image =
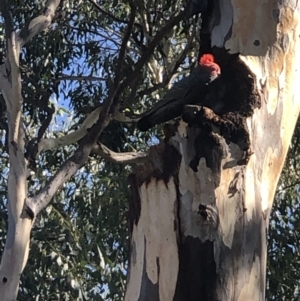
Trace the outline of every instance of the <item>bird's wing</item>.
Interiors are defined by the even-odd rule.
[[[165,94],[163,98],[156,103],[154,105],[152,109],[144,113],[143,116],[150,115],[156,112],[163,107],[172,103],[173,102],[181,103],[185,103],[185,100],[189,95],[191,93],[194,86],[193,82],[190,82],[194,80],[193,79],[194,78],[186,77],[175,83],[171,89]]]
[[[181,115],[184,105],[188,104],[192,104],[196,102],[201,102],[205,95],[207,91],[208,84],[211,80],[210,74],[209,72],[205,72],[201,69],[197,68],[190,76],[186,77],[175,83],[173,87],[167,92],[163,98],[154,105],[152,109],[148,111],[143,114],[141,119],[138,121],[137,125],[140,130],[145,131],[147,130],[156,124],[159,124],[175,118]]]

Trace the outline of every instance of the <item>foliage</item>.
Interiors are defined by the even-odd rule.
[[[18,300],[121,300],[126,276],[126,262],[128,247],[127,216],[129,192],[126,179],[132,168],[110,163],[98,157],[91,157],[87,164],[64,186],[51,203],[38,217],[32,232],[30,258],[22,276]],[[62,19],[58,19],[48,31],[32,39],[24,48],[21,55],[22,82],[24,102],[23,108],[27,143],[38,137],[40,127],[51,119],[51,123],[43,137],[58,137],[78,128],[87,114],[104,101],[116,75],[116,63],[124,33],[127,27],[130,10],[128,1],[82,1],[65,0],[60,8],[66,14]],[[269,237],[268,284],[267,300],[298,300],[299,268],[298,244],[299,240],[298,169],[300,124],[298,124],[280,184],[271,218]],[[156,48],[148,63],[135,78],[134,85],[123,93],[122,110],[139,113],[149,107],[171,82],[189,72],[197,57],[199,30],[199,19],[193,18],[181,22],[165,35]],[[144,53],[158,31],[185,5],[185,1],[164,0],[134,1],[138,9],[133,33],[128,43],[128,49],[122,65],[122,78],[132,73],[134,65]],[[160,134],[159,130],[144,134],[137,132],[134,125],[111,122],[100,137],[100,141],[113,150],[119,152],[143,149]],[[76,144],[41,154],[29,179],[29,190],[33,194],[44,186],[46,181],[73,152]],[[0,126],[2,137],[0,144],[2,153],[0,160],[2,171],[0,182],[1,201],[0,206],[0,234],[1,250],[4,246],[7,225],[6,196],[7,170],[6,124],[5,105],[1,98]],[[11,0],[15,23],[20,28],[41,9],[43,3],[35,1],[24,2]]]
[[[299,300],[300,296],[299,286],[300,274],[300,252],[299,248],[300,230],[299,181],[300,176],[299,172],[300,168],[300,150],[299,146],[300,132],[300,122],[298,120],[291,145],[278,187],[270,220],[268,248],[268,269],[267,273],[268,277],[267,300],[281,300],[294,301]]]
[[[29,261],[21,278],[18,300],[121,300],[125,284],[128,244],[127,215],[129,194],[127,177],[131,170],[128,166],[116,165],[94,155],[56,195],[49,206],[37,217],[32,232]],[[68,0],[62,2],[60,9],[64,16],[56,20],[49,30],[35,37],[23,47],[21,56],[22,90],[24,101],[23,107],[27,152],[37,139],[50,137],[59,137],[79,128],[85,117],[96,107],[104,102],[116,76],[116,64],[130,15],[129,1],[78,1]],[[169,83],[189,72],[197,57],[199,23],[196,17],[190,20],[184,20],[165,34],[154,50],[148,63],[141,69],[132,86],[123,91],[121,109],[137,114],[148,108]],[[121,71],[121,79],[132,73],[134,64],[144,55],[154,37],[185,5],[184,1],[135,1],[137,12],[133,32],[128,43]],[[114,151],[120,152],[145,149],[148,143],[153,143],[156,132],[144,134],[138,133],[133,124],[121,124],[113,120],[100,136],[100,141]],[[29,192],[33,195],[43,187],[49,178],[74,151],[78,145],[71,145],[40,154],[35,163],[30,165],[32,169],[28,182]],[[2,114],[0,121],[2,154],[0,162],[3,171],[1,177],[1,250],[5,246],[6,217],[7,149],[5,103],[1,95]],[[14,0],[10,1],[16,26],[21,28],[41,10],[44,3],[33,1],[25,3]]]

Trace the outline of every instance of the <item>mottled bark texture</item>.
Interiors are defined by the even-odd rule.
[[[5,22],[6,52],[6,59],[0,66],[0,91],[6,103],[8,126],[9,173],[7,186],[8,212],[8,228],[5,246],[1,259],[0,272],[0,301],[11,301],[16,300],[19,286],[20,276],[27,262],[29,250],[30,234],[34,218],[32,210],[26,205],[27,191],[27,185],[26,181],[27,173],[27,169],[24,156],[24,136],[22,114],[22,108],[23,100],[21,87],[20,58],[21,47],[28,42],[31,38],[49,27],[53,20],[57,8],[61,0],[50,0],[46,1],[44,9],[40,14],[25,25],[19,32],[13,22],[12,10],[9,1],[2,0],[0,3],[0,12]]]
[[[225,110],[218,115],[207,108],[196,106],[186,106],[182,116],[183,121],[165,127],[166,138],[164,142],[150,150],[152,161],[136,169],[131,178],[132,195],[130,211],[131,227],[131,254],[125,301],[225,301],[265,300],[267,237],[268,221],[276,187],[284,162],[300,108],[300,98],[298,84],[300,80],[299,68],[300,64],[299,42],[300,28],[299,17],[300,3],[296,1],[216,0],[208,2],[207,11],[203,15],[200,55],[205,52],[213,52],[223,74],[214,84],[208,96],[225,104]]]

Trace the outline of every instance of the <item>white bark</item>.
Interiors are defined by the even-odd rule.
[[[222,159],[220,173],[208,168],[206,159],[202,155],[198,164],[198,171],[191,170],[190,163],[196,156],[195,140],[203,130],[189,128],[182,124],[174,137],[156,153],[163,163],[160,167],[162,173],[149,165],[136,171],[136,177],[132,184],[133,199],[131,208],[132,226],[130,270],[125,300],[145,300],[162,301],[167,300],[182,301],[203,300],[220,301],[265,300],[266,257],[267,249],[266,234],[275,191],[300,109],[299,83],[300,79],[299,65],[300,5],[297,1],[263,1],[225,0],[220,2],[220,17],[218,13],[212,15],[211,40],[212,46],[225,47],[233,54],[240,53],[242,61],[255,74],[257,86],[261,99],[261,108],[256,108],[253,115],[247,118],[247,125],[253,154],[246,165],[237,165],[237,161],[241,159],[242,153],[238,145],[228,140],[228,154]],[[151,251],[156,260],[146,253],[148,244],[157,250],[159,245],[167,251],[172,250],[172,257],[164,258],[164,252]],[[173,221],[176,227],[171,228],[162,222]],[[174,146],[180,157],[169,153]],[[215,132],[214,137],[224,142],[220,134]],[[206,140],[201,140],[203,149],[208,145]],[[213,146],[211,150],[212,158],[217,151]],[[157,276],[153,278],[153,271],[158,271]],[[237,94],[241,86],[236,85]],[[169,245],[165,237],[172,240]],[[149,209],[151,201],[154,209]],[[177,237],[176,243],[171,237]],[[155,223],[156,218],[162,223]]]
[[[14,300],[17,294],[19,283],[19,278],[27,260],[29,248],[30,233],[32,222],[24,211],[24,202],[26,198],[27,191],[26,182],[26,169],[24,155],[24,145],[21,112],[21,106],[23,101],[21,93],[21,84],[19,68],[19,45],[14,34],[8,40],[9,61],[11,69],[11,83],[2,73],[1,91],[8,91],[4,94],[7,107],[9,136],[9,159],[10,167],[8,179],[8,203],[9,225],[7,238],[4,252],[2,256],[0,271],[0,295],[2,300]]]
[[[86,135],[94,124],[98,121],[101,111],[102,107],[100,105],[90,113],[83,122],[78,130],[75,131],[61,137],[57,138],[44,138],[39,141],[38,145],[38,149],[37,156],[42,152],[49,150],[54,149],[75,143],[81,139],[86,136]],[[121,113],[119,113],[112,117],[115,120],[120,122],[129,123],[136,121],[137,120],[127,117]]]
[[[88,132],[89,129],[98,121],[99,115],[101,111],[101,107],[98,107],[89,114],[84,121],[78,130],[75,131],[61,137],[57,138],[43,138],[38,144],[38,154],[44,151],[61,147],[68,145],[69,145],[78,141],[84,137]]]
[[[146,277],[147,279],[146,287],[159,286],[159,291],[155,290],[151,290],[148,295],[149,300],[157,300],[172,301],[176,284],[179,266],[179,262],[177,250],[177,236],[174,227],[176,221],[177,209],[177,196],[175,184],[171,182],[167,187],[163,180],[157,182],[153,181],[148,185],[144,183],[140,188],[140,196],[145,202],[141,209],[140,218],[138,226],[133,228],[132,237],[133,243],[131,247],[134,254],[131,260],[130,277],[131,281],[128,284],[125,301],[138,300],[142,283]],[[153,296],[151,292],[155,293]]]
[[[4,301],[11,301],[16,299],[18,291],[20,276],[27,261],[29,249],[30,233],[33,221],[28,213],[25,202],[27,196],[26,175],[26,168],[24,154],[24,137],[21,113],[21,108],[23,101],[21,91],[21,77],[19,67],[19,59],[20,47],[23,45],[32,37],[48,27],[51,23],[56,9],[59,4],[60,0],[49,0],[46,4],[44,14],[33,19],[31,23],[17,34],[14,29],[11,15],[5,1],[1,2],[0,8],[6,24],[7,54],[8,60],[1,66],[0,73],[0,88],[6,102],[7,109],[9,136],[8,142],[9,152],[9,160],[8,195],[8,209],[9,223],[6,243],[1,262],[0,269],[0,299]]]

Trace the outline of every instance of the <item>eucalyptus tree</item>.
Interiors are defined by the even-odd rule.
[[[267,250],[266,242],[269,218],[272,218],[269,243],[268,298],[275,299],[298,300],[297,247],[297,191],[288,189],[295,186],[298,173],[297,146],[297,131],[276,199],[276,210],[270,215],[274,194],[299,112],[297,80],[299,26],[297,16],[299,5],[291,1],[266,3],[237,1],[233,2],[179,1],[68,1],[51,0],[44,2],[1,1],[2,57],[0,78],[1,100],[1,217],[1,241],[5,241],[0,269],[0,300],[15,300],[18,292],[20,300],[49,299],[122,300],[163,300],[230,300],[249,299],[264,300]],[[210,100],[225,102],[225,111],[218,114],[204,107],[187,106],[183,113],[184,122],[180,121],[165,126],[163,140],[160,127],[143,134],[136,130],[135,124],[140,114],[152,105],[174,81],[190,73],[200,54],[212,52],[223,71],[209,93]],[[286,272],[279,276],[278,266],[286,268]],[[160,143],[147,149],[159,137]],[[201,20],[193,12],[201,13]]]
[[[172,82],[188,73],[197,59],[200,26],[198,18],[187,18],[185,3],[173,1],[149,2],[133,1],[99,2],[50,1],[40,2],[1,1],[3,59],[1,67],[1,103],[2,155],[1,162],[3,169],[1,184],[3,189],[2,209],[7,204],[7,212],[3,212],[3,220],[8,219],[7,239],[3,251],[0,272],[1,283],[0,294],[2,300],[14,300],[19,290],[20,299],[35,298],[45,298],[56,301],[61,295],[65,298],[120,299],[124,291],[127,239],[126,227],[128,216],[126,212],[128,195],[126,177],[130,170],[127,164],[143,162],[148,158],[147,152],[136,152],[146,149],[147,141],[152,142],[152,133],[142,134],[136,131],[134,122],[138,113]],[[18,282],[29,257],[29,267]]]

